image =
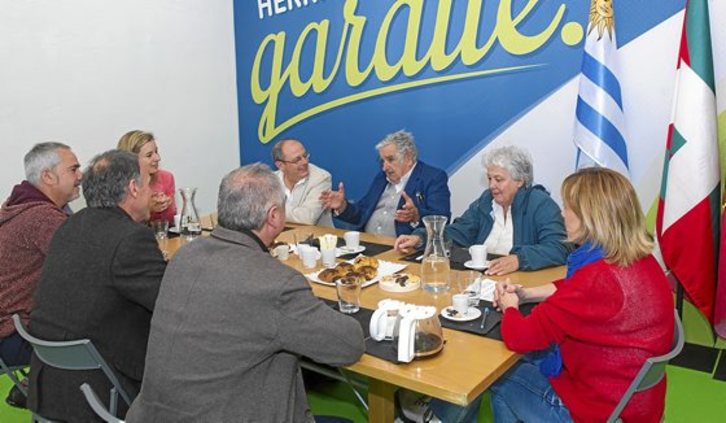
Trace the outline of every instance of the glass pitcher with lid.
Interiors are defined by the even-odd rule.
[[[427,231],[427,240],[421,266],[421,281],[423,289],[429,292],[436,293],[448,291],[449,285],[450,263],[444,240],[444,229],[448,220],[446,216],[432,215],[426,216],[422,219]]]
[[[181,213],[180,224],[180,234],[186,241],[190,241],[201,235],[201,223],[195,203],[195,196],[197,188],[180,188],[179,190],[183,201],[183,205]]]

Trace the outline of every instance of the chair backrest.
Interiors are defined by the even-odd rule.
[[[107,423],[124,423],[124,421],[119,419],[108,411],[98,398],[95,392],[89,384],[83,383],[80,388],[88,403],[97,415]]]
[[[111,407],[112,411],[116,412],[116,402],[115,393],[121,396],[127,405],[131,405],[131,399],[110,367],[102,357],[89,339],[84,339],[69,341],[50,341],[39,339],[28,333],[16,313],[13,317],[16,330],[21,337],[31,344],[37,357],[47,365],[64,370],[102,370],[112,384]]]
[[[674,310],[674,316],[675,320],[674,327],[674,337],[671,350],[664,355],[648,358],[639,371],[619,402],[608,420],[608,423],[618,422],[620,414],[626,406],[634,393],[643,391],[651,388],[659,383],[663,379],[668,362],[675,357],[682,351],[685,340],[683,328],[677,310]]]

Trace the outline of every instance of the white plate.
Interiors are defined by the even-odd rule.
[[[407,267],[407,264],[390,262],[382,260],[379,260],[378,275],[374,278],[366,282],[361,286],[364,288],[372,285],[378,282],[384,276],[395,273]],[[329,286],[335,286],[335,283],[321,281],[317,277],[319,271],[304,275],[313,282]],[[347,261],[352,264],[355,259],[352,259]]]
[[[483,270],[488,268],[489,266],[489,262],[487,261],[481,266],[476,266],[474,265],[472,260],[469,260],[464,263],[464,266],[470,269],[477,270]]]
[[[366,250],[365,246],[361,245],[360,244],[357,248],[353,249],[349,249],[345,247],[336,248],[336,257],[339,257],[345,255],[360,253]]]
[[[460,322],[464,322],[474,320],[481,317],[481,312],[478,308],[472,307],[469,308],[466,314],[462,315],[458,315],[453,316],[449,315],[449,311],[454,311],[453,306],[449,306],[442,309],[440,314],[444,319]]]

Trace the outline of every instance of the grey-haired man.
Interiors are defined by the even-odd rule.
[[[32,298],[48,248],[50,241],[57,229],[67,218],[68,203],[78,197],[82,174],[76,156],[67,145],[55,141],[37,144],[25,155],[24,162],[26,179],[14,187],[10,195],[0,209],[0,295],[0,357],[9,366],[29,364],[32,348],[15,331],[11,317],[16,312],[27,325],[32,306]],[[24,407],[26,397],[15,387],[6,400],[12,405]]]
[[[232,171],[222,180],[218,198],[219,224],[209,237],[195,241],[177,253],[163,280],[153,319],[142,389],[127,416],[127,422],[171,421],[176,422],[313,422],[307,402],[299,362],[301,357],[307,357],[319,363],[334,365],[348,365],[358,360],[364,349],[363,332],[357,321],[334,310],[313,296],[311,289],[303,275],[272,257],[267,249],[285,226],[285,197],[278,179],[268,167],[258,163]]]

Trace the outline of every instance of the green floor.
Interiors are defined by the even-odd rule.
[[[697,422],[702,423],[726,421],[726,382],[713,380],[709,374],[676,367],[668,366],[668,389],[666,405],[666,422]],[[365,412],[355,399],[348,386],[336,383],[318,385],[314,390],[309,390],[309,402],[315,414],[344,416],[357,422],[367,422],[367,417]],[[0,404],[0,423],[30,422],[30,416],[28,412],[7,406],[3,400]],[[480,413],[479,422],[492,422],[487,397]],[[10,380],[3,375],[0,379],[0,396],[4,398],[11,385]]]

